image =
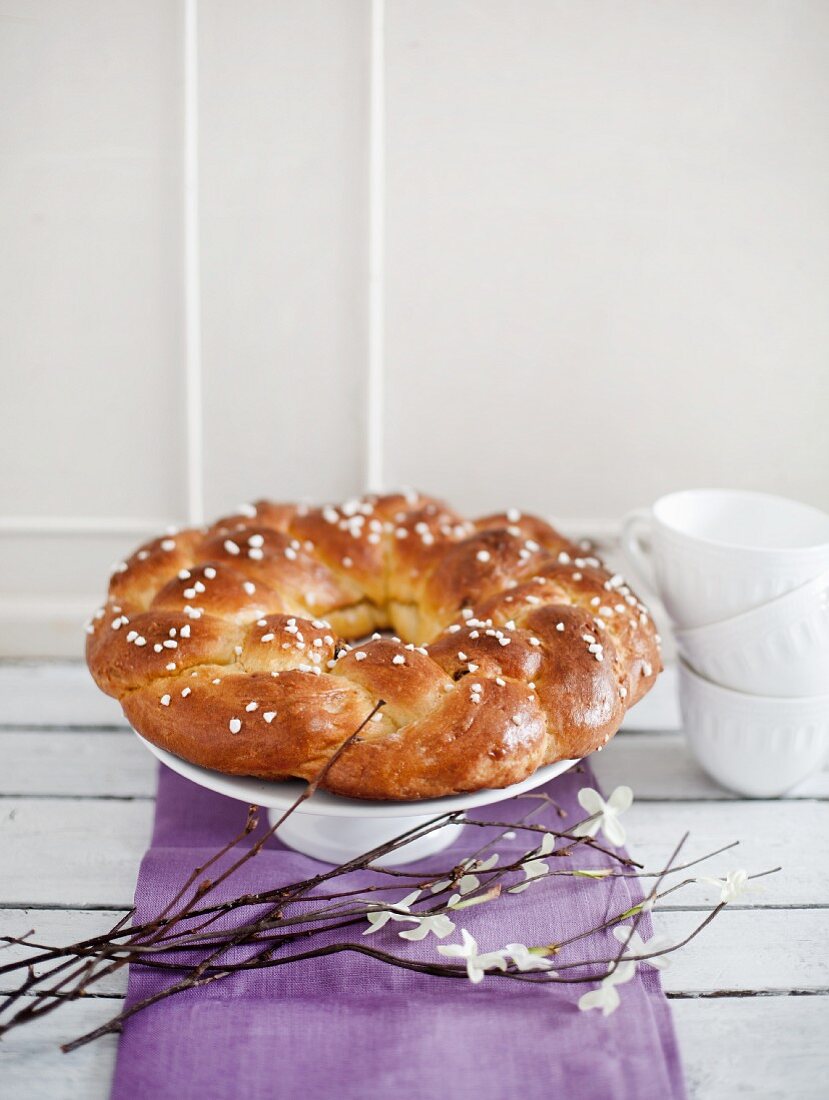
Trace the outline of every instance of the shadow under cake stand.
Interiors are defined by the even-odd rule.
[[[521,782],[502,789],[485,789],[469,793],[417,801],[380,801],[353,799],[318,790],[295,810],[278,830],[279,839],[291,848],[320,860],[338,865],[375,848],[406,832],[421,828],[440,815],[498,802],[533,790],[572,767],[578,760],[564,760],[543,767]],[[273,781],[243,776],[232,776],[190,763],[136,735],[152,754],[173,771],[205,788],[249,804],[284,813],[307,786],[302,780]],[[463,824],[450,824],[425,835],[416,837],[390,854],[375,861],[378,865],[397,866],[425,858],[445,848],[455,841],[463,828]]]

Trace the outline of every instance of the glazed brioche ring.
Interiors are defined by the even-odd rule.
[[[620,725],[624,712],[647,692],[661,668],[658,638],[647,611],[626,585],[540,519],[513,511],[469,522],[436,500],[410,493],[360,499],[325,509],[260,502],[203,530],[187,529],[149,542],[115,568],[107,599],[88,626],[87,663],[99,688],[118,699],[129,722],[143,737],[189,761],[222,772],[276,779],[313,778],[382,700],[373,718],[327,772],[321,785],[338,794],[375,799],[416,799],[515,784],[546,763],[583,756],[604,745]],[[399,635],[348,644],[384,628]]]

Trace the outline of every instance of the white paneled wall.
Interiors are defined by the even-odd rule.
[[[416,483],[475,511],[514,502],[589,527],[611,524],[627,509],[681,484],[729,484],[778,490],[829,508],[829,312],[829,6],[822,1],[647,0],[488,0],[194,0],[197,108],[188,117],[198,145],[197,282],[190,271],[190,305],[200,288],[200,310],[204,506],[209,516],[256,494],[336,499],[366,484],[370,394],[386,396],[375,430],[386,483]],[[0,0],[0,653],[79,653],[78,621],[103,590],[107,565],[156,524],[186,520],[194,491],[188,472],[188,408],[185,249],[185,0]],[[385,328],[378,385],[370,386],[370,299],[376,336]],[[371,211],[385,275],[369,299]],[[372,115],[386,124],[371,133],[371,56],[384,61]]]
[[[208,515],[256,495],[331,497],[353,494],[362,485],[365,388],[366,221],[368,5],[352,0],[257,0],[239,5],[222,0],[202,0],[200,38],[203,326],[206,409],[206,499]]]
[[[0,11],[0,363],[2,367],[2,512],[38,516],[175,516],[182,508],[182,427],[180,251],[181,221],[181,100],[180,13],[168,0],[3,0]]]
[[[829,506],[829,309],[829,4],[818,2],[758,3],[754,0],[633,0],[448,3],[443,0],[407,0],[388,8],[388,332],[390,477],[436,484],[477,509],[503,499],[572,516],[614,516],[675,487],[698,484],[769,488]]]

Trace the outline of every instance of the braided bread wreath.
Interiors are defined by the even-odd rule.
[[[647,611],[618,575],[612,575],[542,520],[513,510],[474,521],[464,520],[440,501],[412,493],[365,497],[333,508],[259,502],[204,529],[187,529],[149,542],[115,568],[106,602],[88,626],[87,663],[100,689],[118,699],[129,722],[145,738],[186,760],[221,772],[277,779],[314,777],[381,699],[384,704],[328,771],[321,786],[337,794],[370,799],[417,799],[512,785],[547,763],[584,756],[607,743],[629,708],[648,691],[661,667],[657,635]],[[386,627],[400,635],[347,643]]]

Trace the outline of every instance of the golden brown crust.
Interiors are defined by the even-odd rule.
[[[323,785],[337,793],[361,798],[415,799],[516,783],[545,763],[582,756],[602,746],[619,726],[626,710],[649,689],[661,668],[657,636],[647,611],[627,586],[540,519],[513,511],[469,522],[437,500],[411,493],[365,498],[321,509],[259,501],[203,530],[185,530],[147,543],[115,569],[107,602],[88,626],[87,661],[100,688],[119,699],[130,722],[147,739],[194,763],[232,774],[311,779],[382,700],[380,709],[327,773]],[[389,626],[403,637],[374,637],[352,648],[346,641]]]

